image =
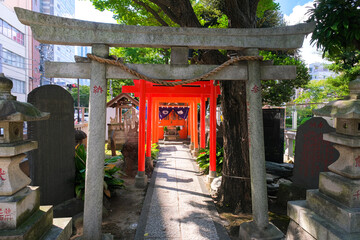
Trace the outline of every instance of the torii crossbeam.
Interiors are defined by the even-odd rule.
[[[285,50],[301,48],[305,35],[312,32],[314,28],[314,23],[301,24],[287,27],[260,29],[215,29],[193,28],[157,27],[131,26],[90,22],[64,18],[37,13],[23,9],[14,8],[21,23],[30,26],[36,39],[41,43],[69,45],[92,46],[93,55],[106,58],[109,54],[109,47],[151,47],[172,48],[172,53],[178,50],[184,52],[189,48],[194,49],[216,49],[243,50],[247,55],[254,56],[258,55],[259,50]],[[296,77],[294,68],[282,66],[283,71],[276,66],[266,66],[256,61],[248,61],[246,65],[238,65],[232,66],[211,77],[212,80],[241,80],[246,81],[249,127],[249,148],[253,217],[254,221],[241,224],[240,229],[240,236],[245,239],[279,239],[283,234],[268,221],[268,213],[262,115],[261,86],[260,79],[292,79]],[[127,73],[94,61],[90,63],[56,63],[60,68],[56,67],[53,63],[46,65],[46,72],[49,72],[51,77],[90,77],[90,103],[89,130],[87,156],[84,221],[84,239],[101,239],[103,168],[105,133],[105,115],[107,78],[135,78]],[[174,64],[166,66],[150,65],[130,65],[139,72],[160,79],[190,79],[201,75],[214,67],[209,66],[189,65],[181,61],[177,61],[175,57],[171,60]]]

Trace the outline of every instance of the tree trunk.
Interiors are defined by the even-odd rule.
[[[246,103],[246,96],[245,83],[241,81],[221,81],[220,84],[222,92],[221,97],[221,104],[223,113],[224,149],[223,174],[221,186],[218,195],[219,202],[221,205],[229,207],[234,213],[242,212],[251,213],[251,199],[250,172],[248,146],[247,112]]]

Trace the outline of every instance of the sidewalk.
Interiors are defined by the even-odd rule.
[[[187,239],[191,240],[200,239],[218,239],[225,240],[230,239],[226,231],[221,224],[221,220],[211,199],[204,185],[202,178],[197,170],[194,159],[190,155],[188,147],[184,145],[161,145],[160,155],[148,189],[138,225],[135,239]]]

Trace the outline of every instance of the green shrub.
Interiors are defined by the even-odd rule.
[[[201,148],[199,150],[199,154],[196,160],[200,168],[202,169],[203,173],[207,174],[209,173],[210,159],[210,150],[208,145],[205,149]],[[216,171],[218,175],[221,175],[222,171],[223,159],[223,147],[220,147],[217,143],[216,158]]]
[[[153,143],[151,147],[151,158],[154,160],[158,158],[159,151],[160,151],[158,147],[158,144],[154,143]]]
[[[118,167],[115,166],[115,164],[118,160],[123,158],[123,156],[115,156],[110,158],[106,158],[104,161],[104,193],[107,197],[111,197],[111,191],[116,188],[120,188],[124,187],[124,180],[117,178],[116,174],[123,174]],[[86,161],[86,151],[84,146],[85,145],[81,144],[76,146],[75,151],[75,164],[76,168],[75,183],[75,191],[77,198],[84,199],[85,183]]]

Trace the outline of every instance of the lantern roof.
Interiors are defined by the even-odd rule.
[[[327,104],[323,107],[319,109],[315,109],[314,108],[313,113],[320,116],[328,116],[338,118],[356,119],[360,119],[360,76],[358,76],[355,80],[350,82],[349,84],[350,94],[346,99],[333,101]]]
[[[31,121],[44,120],[50,117],[50,113],[41,112],[30,103],[20,102],[16,100],[16,97],[11,94],[11,90],[13,86],[12,81],[6,77],[3,73],[0,73],[0,121],[10,121],[14,122],[25,121]]]

